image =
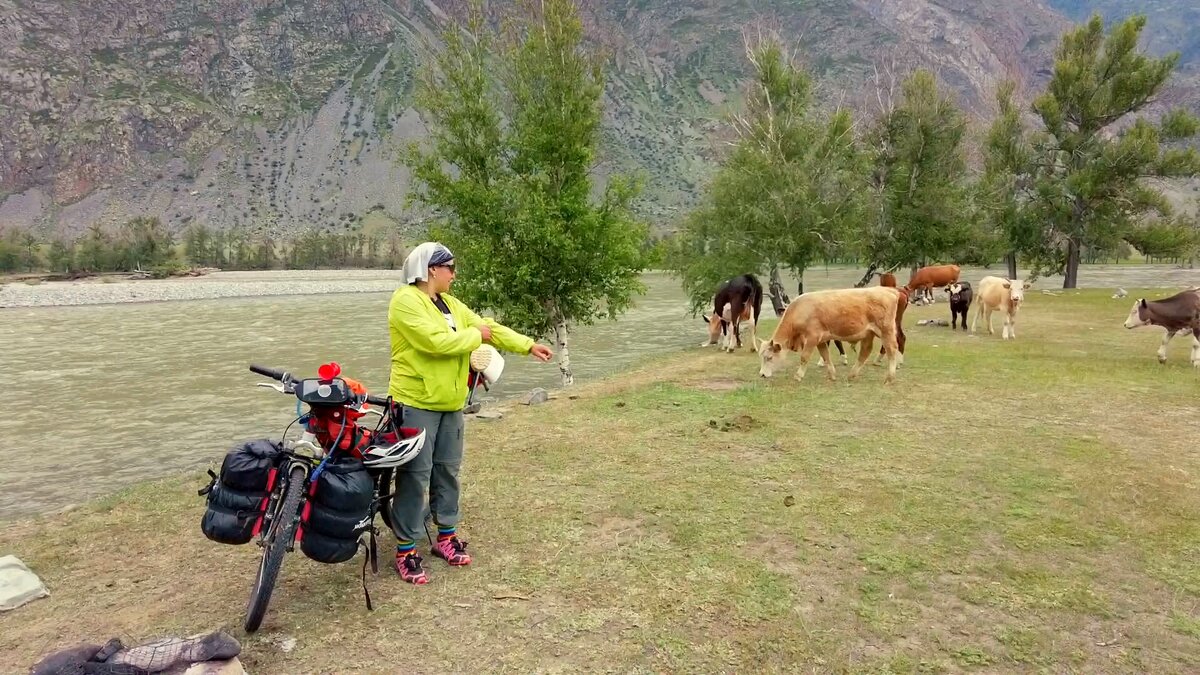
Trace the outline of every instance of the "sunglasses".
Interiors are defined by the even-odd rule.
[[[447,269],[453,273],[455,272],[455,266],[455,263],[435,265],[431,267],[438,267]]]

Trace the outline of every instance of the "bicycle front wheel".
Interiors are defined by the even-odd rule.
[[[306,488],[306,472],[302,466],[293,466],[290,471],[282,503],[271,526],[272,531],[269,535],[247,606],[247,614],[244,626],[247,633],[252,633],[258,629],[267,610],[285,554],[292,544],[299,522],[300,505]]]

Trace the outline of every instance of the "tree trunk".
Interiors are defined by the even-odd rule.
[[[1078,268],[1080,263],[1080,248],[1078,242],[1073,239],[1069,239],[1066,266],[1064,276],[1063,289],[1075,289],[1077,285]]]
[[[1017,253],[1014,250],[1005,256],[1008,272],[1008,279],[1017,279]]]
[[[573,375],[570,368],[570,362],[568,342],[569,340],[569,329],[566,320],[559,318],[554,327],[556,346],[559,359],[559,368],[562,378],[562,386],[567,387],[573,385]]]
[[[854,286],[856,288],[861,288],[867,286],[876,273],[879,268],[879,263],[875,262],[871,262],[863,276]]]
[[[782,316],[786,308],[790,301],[782,284],[778,267],[773,265],[771,268],[769,288],[773,307],[777,316]]]

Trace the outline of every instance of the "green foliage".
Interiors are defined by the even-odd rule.
[[[164,265],[173,259],[173,239],[157,217],[143,217],[133,218],[122,227],[120,240],[112,251],[117,269],[126,270],[149,268]]]
[[[868,259],[888,267],[897,264],[922,264],[955,259],[972,241],[975,231],[968,208],[969,200],[964,179],[966,168],[963,143],[967,120],[951,97],[940,90],[933,73],[918,69],[902,83],[902,100],[881,121],[871,135],[871,144],[874,149],[874,184],[878,197],[878,215],[863,238],[862,249]]]
[[[1136,231],[1147,214],[1171,215],[1162,191],[1143,180],[1148,177],[1193,175],[1200,171],[1200,157],[1193,148],[1169,147],[1163,143],[1190,138],[1198,129],[1196,117],[1183,110],[1170,112],[1157,125],[1140,118],[1114,131],[1126,117],[1143,109],[1162,89],[1178,60],[1178,53],[1155,59],[1137,49],[1146,18],[1137,14],[1118,24],[1105,36],[1102,19],[1098,16],[1064,35],[1056,54],[1055,71],[1046,90],[1033,104],[1045,131],[1034,142],[1034,183],[1030,190],[1030,219],[1041,224],[1042,249],[1036,260],[1039,270],[1064,274],[1064,287],[1074,288],[1082,250],[1115,251],[1122,240],[1158,241],[1159,235],[1139,236]]]
[[[638,276],[646,264],[647,227],[632,218],[629,207],[641,188],[633,178],[610,176],[601,196],[593,198],[590,173],[596,159],[604,78],[598,57],[582,49],[582,27],[571,0],[547,0],[539,6],[527,2],[501,42],[487,25],[478,3],[472,3],[466,24],[450,26],[444,35],[444,48],[422,75],[416,94],[417,106],[426,113],[431,131],[426,149],[412,144],[401,158],[412,169],[417,198],[435,209],[440,216],[430,235],[448,245],[462,265],[454,292],[475,308],[491,310],[510,326],[539,337],[570,323],[590,323],[601,317],[616,318],[643,289]]]
[[[41,267],[40,246],[38,239],[28,232],[13,229],[11,230],[0,230],[0,272],[25,272],[32,271]]]
[[[1148,258],[1189,258],[1195,256],[1200,249],[1200,231],[1195,224],[1191,224],[1181,221],[1159,222],[1135,229],[1125,236],[1125,240]]]
[[[864,213],[865,162],[854,135],[851,114],[843,109],[824,116],[813,107],[810,76],[785,55],[779,40],[767,40],[747,52],[756,72],[747,94],[746,115],[732,119],[740,139],[715,174],[701,205],[686,217],[682,229],[669,248],[668,267],[680,278],[696,313],[709,301],[717,284],[733,275],[766,271],[774,280],[782,267],[799,275],[815,261],[844,246]]]
[[[55,239],[51,243],[48,251],[46,255],[46,262],[51,272],[58,273],[68,274],[76,270],[74,246],[60,239]]]
[[[1027,130],[1021,120],[1020,111],[1013,98],[1016,83],[1006,80],[997,87],[996,97],[999,114],[990,127],[984,143],[984,173],[976,186],[976,205],[979,210],[982,237],[990,247],[993,261],[1002,255],[1014,255],[1042,250],[1042,233],[1024,206],[1023,180],[1031,170],[1032,159]]]

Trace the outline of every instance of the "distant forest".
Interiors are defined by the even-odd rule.
[[[194,267],[210,267],[235,270],[346,268],[370,268],[393,269],[401,265],[406,250],[398,234],[328,233],[313,230],[291,237],[275,237],[268,234],[250,234],[239,231],[211,230],[203,225],[191,226],[177,239],[155,217],[138,217],[113,230],[93,225],[85,234],[74,240],[55,239],[47,242],[27,231],[0,231],[0,273],[43,272],[69,277],[108,272],[143,272],[152,277],[168,277]]]

